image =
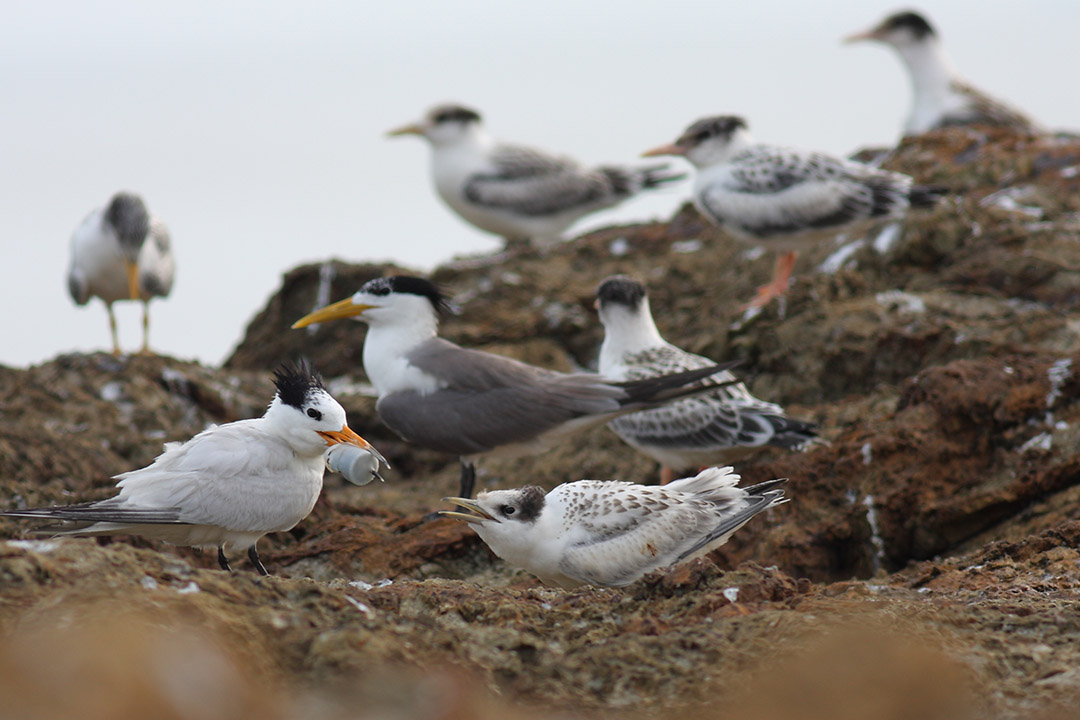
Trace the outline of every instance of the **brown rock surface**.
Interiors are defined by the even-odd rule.
[[[269,371],[281,360],[305,354],[325,373],[354,426],[394,463],[385,483],[356,488],[331,475],[315,512],[290,533],[268,537],[259,547],[275,578],[219,572],[212,554],[124,539],[0,542],[0,693],[4,708],[55,704],[55,718],[93,701],[95,685],[74,683],[46,658],[69,653],[72,666],[93,665],[93,649],[108,641],[116,651],[98,670],[103,684],[132,671],[132,680],[101,717],[186,717],[152,665],[179,637],[227,682],[188,678],[236,716],[385,717],[613,716],[683,706],[705,717],[1071,717],[1080,685],[1080,430],[1080,191],[1080,141],[955,129],[904,142],[887,165],[959,191],[931,213],[913,214],[891,247],[858,246],[830,273],[819,269],[839,245],[804,254],[786,303],[747,320],[736,309],[770,273],[772,258],[731,243],[687,206],[668,223],[603,229],[553,249],[451,263],[434,271],[463,311],[443,324],[451,340],[562,369],[593,366],[602,333],[591,307],[596,284],[609,273],[628,272],[648,282],[658,324],[670,341],[718,359],[739,359],[753,392],[819,424],[830,443],[801,454],[761,452],[739,468],[747,483],[786,475],[792,502],[756,519],[709,559],[650,577],[624,590],[551,590],[497,560],[467,527],[424,517],[456,486],[457,460],[404,444],[378,422],[360,365],[363,326],[344,322],[293,332],[288,325],[321,303],[344,298],[368,278],[401,269],[336,262],[294,269],[222,370],[161,358],[68,355],[27,370],[0,368],[0,482],[7,507],[73,502],[109,496],[115,474],[150,462],[166,441],[186,439],[208,424],[260,414],[270,395]],[[583,477],[652,481],[658,469],[601,427],[539,457],[481,462],[482,486],[554,485]],[[37,686],[68,686],[76,704],[64,705]],[[3,538],[24,537],[27,523],[3,519]]]

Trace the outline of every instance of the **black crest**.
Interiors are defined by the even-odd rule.
[[[631,277],[623,275],[616,275],[605,279],[597,289],[597,297],[601,305],[616,304],[627,306],[632,309],[636,309],[647,294],[644,285]]]
[[[274,373],[274,381],[277,391],[277,395],[283,403],[298,408],[302,408],[304,402],[315,389],[325,390],[321,376],[313,369],[305,358],[301,358],[295,363],[283,363]]]
[[[453,104],[448,104],[434,107],[429,113],[430,120],[434,124],[438,124],[450,122],[459,122],[463,123],[478,122],[482,119],[480,115],[477,111],[461,105]]]
[[[677,146],[692,147],[715,137],[729,138],[738,128],[748,128],[748,124],[742,117],[731,115],[705,117],[697,121],[688,127],[676,142]]]
[[[451,304],[447,298],[434,283],[426,279],[414,276],[398,275],[370,280],[361,287],[360,291],[379,296],[385,296],[391,292],[417,295],[427,298],[437,313],[441,314],[451,311]]]
[[[907,29],[917,39],[922,39],[928,36],[936,34],[929,22],[919,13],[912,11],[905,11],[893,15],[885,19],[880,26],[881,30],[887,32]]]
[[[144,202],[140,196],[134,193],[120,191],[113,196],[105,212],[105,221],[114,228],[122,246],[130,250],[138,251],[150,230],[150,223],[149,214]]]
[[[540,514],[545,504],[546,498],[546,493],[543,488],[536,486],[526,486],[520,489],[521,497],[517,519],[526,522],[532,522],[536,520]]]

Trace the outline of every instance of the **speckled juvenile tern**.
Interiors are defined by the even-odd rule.
[[[945,50],[938,34],[924,16],[912,11],[903,11],[889,16],[872,29],[847,36],[845,42],[874,41],[891,46],[902,59],[910,78],[914,96],[911,110],[904,127],[905,135],[919,134],[938,128],[955,125],[980,124],[1007,127],[1021,132],[1038,133],[1039,127],[1023,113],[974,88],[960,77]]]
[[[440,514],[468,522],[496,555],[538,577],[545,584],[569,588],[585,585],[625,587],[650,572],[682,563],[707,554],[721,545],[756,514],[785,502],[782,478],[741,489],[736,486],[740,478],[730,467],[713,467],[663,486],[644,486],[625,482],[588,480],[565,483],[547,493],[539,486],[483,492],[474,500],[463,498],[443,498],[470,512],[444,511]]]
[[[766,445],[798,450],[816,441],[817,433],[812,425],[787,416],[779,405],[757,399],[726,370],[702,381],[722,385],[714,391],[678,401],[662,407],[621,416],[608,422],[608,426],[628,444],[662,464],[662,484],[670,483],[676,470],[733,462]],[[632,380],[714,365],[712,360],[686,351],[664,340],[654,322],[646,289],[640,282],[625,276],[612,276],[602,281],[597,291],[597,307],[605,332],[599,358],[599,374],[613,380]]]
[[[903,217],[910,207],[931,207],[944,191],[940,188],[915,185],[909,176],[816,152],[755,143],[744,118],[726,115],[703,118],[692,124],[674,143],[646,151],[645,156],[666,155],[684,156],[698,170],[693,193],[694,204],[709,219],[738,240],[783,251],[777,259],[772,282],[762,287],[748,306],[761,308],[786,292],[798,250],[835,236],[841,232],[864,232],[880,224]]]

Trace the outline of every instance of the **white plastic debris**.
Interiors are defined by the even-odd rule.
[[[380,458],[357,446],[340,443],[332,446],[326,451],[325,458],[326,466],[332,471],[341,473],[346,480],[354,485],[363,486],[377,479],[384,481],[379,472]]]

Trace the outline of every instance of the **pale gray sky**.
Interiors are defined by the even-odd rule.
[[[513,3],[502,0],[448,0],[444,2],[123,1],[37,0],[7,3],[0,31],[0,94],[3,98],[0,188],[0,299],[8,309],[0,363],[19,366],[45,361],[60,352],[109,348],[108,324],[100,300],[78,309],[65,292],[70,234],[86,214],[121,188],[139,191],[172,231],[179,272],[173,295],[152,305],[152,346],[162,353],[219,364],[291,266],[332,257],[353,261],[392,259],[425,270],[456,254],[496,249],[500,242],[464,224],[438,201],[429,182],[427,148],[416,138],[385,140],[383,131],[416,118],[433,102],[455,99],[480,108],[493,135],[598,162],[631,161],[643,150],[670,140],[703,114],[736,113],[746,116],[759,139],[841,153],[897,139],[910,92],[898,58],[881,46],[841,46],[839,37],[873,24],[900,5],[879,0],[722,2],[704,0]],[[1080,2],[1045,0],[1035,3],[944,0],[919,6],[935,22],[960,70],[976,85],[1019,106],[1052,128],[1080,128],[1080,96],[1069,79],[1080,65]],[[666,216],[686,197],[686,185],[593,217],[580,228]],[[141,340],[139,304],[117,304],[122,346],[133,351]]]

